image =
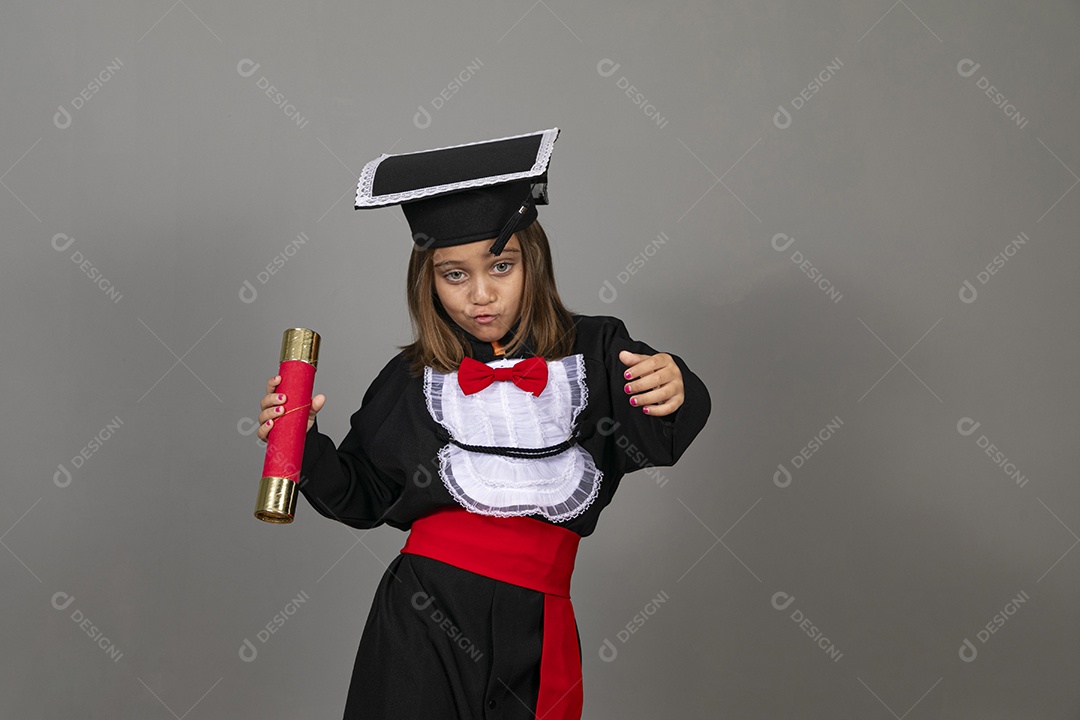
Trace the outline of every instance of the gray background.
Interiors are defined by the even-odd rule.
[[[378,579],[404,538],[389,527],[363,533],[322,519],[303,501],[291,527],[264,525],[251,517],[263,454],[249,427],[286,326],[312,326],[326,338],[315,388],[329,396],[320,426],[339,442],[369,382],[409,335],[403,287],[409,240],[399,209],[354,213],[350,204],[361,165],[383,152],[409,151],[558,127],[548,207],[540,212],[553,243],[561,292],[576,312],[621,316],[634,336],[684,357],[712,391],[712,420],[676,468],[631,475],[580,553],[573,594],[583,643],[586,717],[1080,718],[1076,608],[1080,602],[1080,492],[1077,481],[1078,259],[1080,140],[1077,135],[1080,10],[1075,2],[768,2],[250,3],[8,3],[0,34],[5,53],[0,177],[5,491],[0,513],[3,662],[0,713],[4,718],[339,718],[360,633]],[[1019,485],[981,446],[992,443],[1027,481]],[[992,84],[1023,119],[1019,125],[983,91]],[[791,460],[818,435],[827,439],[803,464]],[[832,300],[807,274],[812,266],[841,296]],[[1008,246],[1007,262],[978,279]]]

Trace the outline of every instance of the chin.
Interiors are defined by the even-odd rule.
[[[506,334],[506,330],[489,326],[481,326],[470,332],[472,335],[478,339],[488,342],[492,342],[498,340]]]

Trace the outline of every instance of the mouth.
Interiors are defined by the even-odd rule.
[[[473,316],[472,319],[476,322],[483,325],[490,324],[499,316],[490,314],[480,314],[482,315]]]

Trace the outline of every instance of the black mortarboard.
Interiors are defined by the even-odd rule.
[[[400,204],[412,231],[414,241],[418,246],[437,248],[496,238],[489,252],[499,256],[511,234],[530,225],[537,217],[536,204],[547,204],[547,168],[559,128],[539,132],[418,152],[382,156],[366,164],[360,176],[355,203],[356,210]]]

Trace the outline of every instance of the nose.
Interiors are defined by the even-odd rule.
[[[493,283],[486,278],[480,277],[472,284],[471,293],[471,300],[474,304],[483,305],[487,304],[495,300],[495,289]]]

